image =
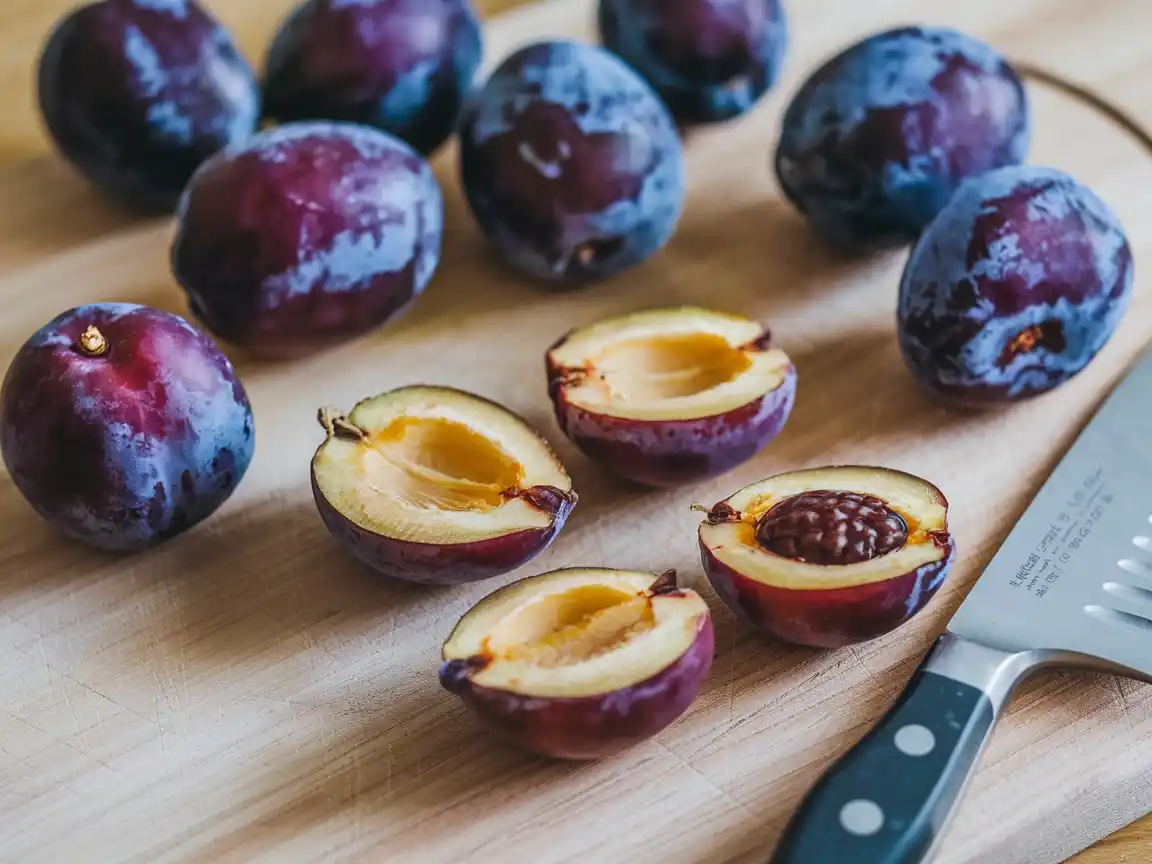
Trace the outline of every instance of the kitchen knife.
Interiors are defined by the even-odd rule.
[[[1152,352],[1148,350],[1105,401],[1032,501],[887,715],[818,781],[789,823],[771,864],[913,864],[930,858],[1016,685],[1035,670],[1049,666],[1088,667],[1152,681]]]

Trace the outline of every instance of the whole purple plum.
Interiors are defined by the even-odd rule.
[[[94,184],[134,206],[147,210],[172,211],[190,176],[202,162],[226,146],[248,139],[255,132],[259,117],[259,90],[252,68],[240,54],[228,33],[193,0],[105,0],[78,8],[56,26],[39,60],[38,102],[49,133],[60,153]]]
[[[665,246],[677,224],[684,205],[684,162],[681,142],[668,111],[649,86],[618,58],[602,48],[564,40],[535,43],[522,48],[503,61],[465,109],[461,126],[461,175],[468,202],[481,227],[503,258],[514,268],[536,278],[561,283],[581,282],[611,276],[643,261]]]
[[[659,0],[600,0],[598,12],[599,28],[604,45],[631,65],[660,95],[677,121],[685,125],[724,121],[746,113],[774,86],[780,73],[787,46],[787,24],[781,0],[690,0],[672,4]]]
[[[1016,400],[1049,391],[1082,371],[1112,335],[1130,302],[1133,277],[1132,253],[1119,220],[1097,195],[1065,173],[1045,167],[1011,166],[968,181],[922,235],[907,264],[901,284],[899,304],[899,339],[904,358],[916,378],[931,390],[961,404],[976,404]]]
[[[912,27],[879,32],[830,59],[803,83],[785,112],[774,166],[784,194],[823,236],[837,246],[863,251],[911,244],[966,178],[1025,160],[1030,140],[1030,108],[1019,76],[995,50],[973,37],[942,27]]]
[[[74,308],[49,322],[24,344],[9,367],[0,392],[0,450],[16,486],[36,511],[66,536],[106,549],[128,551],[151,547],[192,527],[217,510],[237,488],[249,466],[255,447],[253,417],[248,399],[228,360],[205,334],[176,315],[137,305],[113,303]]]
[[[324,119],[363,123],[395,135],[426,156],[438,148],[452,132],[483,55],[480,24],[469,0],[308,0],[294,10],[277,35],[269,52],[264,91],[264,116],[282,122]]]
[[[229,149],[208,162],[194,177],[181,204],[172,255],[174,273],[188,295],[192,310],[215,335],[260,357],[300,356],[362,335],[398,315],[420,295],[438,266],[443,228],[442,191],[425,160],[404,143],[376,129],[350,124],[300,123],[263,132],[243,146]]]

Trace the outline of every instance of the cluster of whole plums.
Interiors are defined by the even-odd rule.
[[[420,296],[439,264],[443,224],[442,192],[424,157],[458,132],[461,180],[472,213],[498,253],[518,272],[558,285],[608,278],[653,256],[673,235],[685,202],[685,164],[678,126],[731,120],[749,110],[776,83],[787,49],[787,25],[779,0],[600,0],[601,46],[554,39],[519,48],[473,90],[482,55],[480,26],[467,0],[307,0],[292,13],[272,43],[261,82],[223,29],[193,0],[104,0],[77,10],[56,28],[40,61],[39,92],[45,123],[60,152],[94,183],[136,206],[177,212],[172,267],[196,318],[219,339],[262,357],[294,357],[358,337],[392,319]],[[1065,173],[1028,165],[1029,105],[1018,74],[989,46],[949,28],[917,27],[880,32],[835,55],[806,79],[785,111],[774,166],[783,193],[831,243],[862,252],[913,243],[898,295],[897,336],[909,369],[931,391],[963,404],[1011,401],[1049,390],[1081,371],[1113,333],[1131,295],[1132,257],[1120,223],[1099,198]],[[243,478],[255,449],[251,405],[228,360],[203,331],[174,315],[124,303],[70,309],[32,336],[11,363],[0,396],[0,447],[14,482],[35,509],[67,535],[107,549],[142,550],[188,529],[222,506]],[[361,401],[351,413],[320,412],[327,438],[312,459],[312,491],[325,525],[355,556],[388,575],[416,582],[447,585],[503,575],[534,557],[554,540],[578,499],[566,471],[542,436],[510,411],[469,393],[440,387],[405,387]],[[441,681],[502,732],[539,753],[578,758],[605,755],[656,733],[688,708],[708,672],[714,649],[709,607],[672,576],[569,568],[518,582],[490,595],[462,619],[444,646]],[[928,482],[886,468],[838,467],[783,474],[749,486],[708,510],[698,533],[704,567],[718,595],[743,618],[776,638],[830,648],[875,637],[904,623],[933,597],[955,556],[944,495]],[[796,396],[797,370],[756,321],[699,308],[653,309],[573,329],[547,352],[547,382],[560,428],[589,458],[642,485],[671,485],[719,475],[759,453],[784,427]]]

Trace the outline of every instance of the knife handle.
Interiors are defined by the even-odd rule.
[[[771,860],[772,864],[909,864],[925,860],[958,802],[1005,702],[1024,668],[1013,656],[947,634],[939,640],[888,714],[813,787],[790,822]]]

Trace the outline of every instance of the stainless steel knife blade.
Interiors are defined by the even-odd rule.
[[[842,864],[913,864],[931,859],[997,722],[1018,683],[1035,670],[1048,665],[1090,666],[1152,681],[1152,349],[1147,349],[1090,419],[1014,527],[887,715],[818,781],[792,819],[771,861],[775,864],[811,864],[822,860]]]
[[[1050,475],[949,623],[948,631],[987,646],[1013,651],[1051,650],[1083,654],[1152,676],[1152,353],[1145,354],[1104,402]]]

